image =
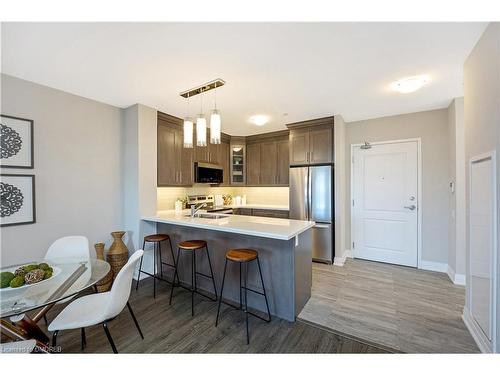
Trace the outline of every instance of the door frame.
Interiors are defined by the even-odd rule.
[[[378,145],[393,144],[411,142],[417,142],[417,197],[418,201],[417,212],[417,268],[422,270],[422,241],[421,237],[422,219],[422,209],[423,205],[422,200],[422,162],[421,141],[421,137],[417,138],[413,138],[392,140],[373,142],[369,142],[370,145]],[[354,148],[364,145],[364,143],[355,143],[350,145],[350,198],[349,205],[350,209],[351,235],[350,253],[352,258],[354,258],[354,251],[352,248],[352,244],[354,240],[354,212],[352,203],[354,198]]]
[[[498,286],[497,282],[498,278],[498,253],[498,219],[497,214],[498,210],[497,191],[497,165],[496,150],[473,156],[469,159],[468,168],[468,195],[469,205],[472,200],[472,191],[471,187],[472,177],[472,165],[487,160],[491,160],[492,167],[493,214],[492,255],[492,262],[491,266],[492,278],[491,283],[492,305],[490,309],[490,313],[492,337],[491,341],[487,339],[479,325],[472,315],[472,291],[470,288],[470,267],[472,258],[470,236],[467,240],[468,250],[466,256],[466,304],[464,307],[463,319],[466,325],[481,351],[486,352],[497,353],[499,349],[497,333],[497,310]],[[470,211],[467,226],[469,234],[471,230]]]

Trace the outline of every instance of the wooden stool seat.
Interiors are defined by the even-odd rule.
[[[178,247],[184,250],[195,250],[204,248],[207,246],[207,242],[203,240],[190,240],[186,241],[183,241],[179,243]]]
[[[258,252],[252,249],[232,249],[226,252],[226,258],[235,262],[239,262],[243,263],[252,261],[258,258]]]
[[[148,235],[144,237],[144,241],[147,242],[159,242],[164,241],[169,239],[169,235],[165,234],[151,234],[153,235]]]

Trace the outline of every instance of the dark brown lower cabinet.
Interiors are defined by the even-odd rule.
[[[258,209],[244,208],[238,208],[233,210],[233,213],[237,215],[253,216],[268,217],[281,218],[288,219],[289,217],[289,211],[281,210]]]

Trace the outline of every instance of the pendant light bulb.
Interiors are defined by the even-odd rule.
[[[215,108],[212,112],[210,119],[210,142],[213,144],[220,144],[221,142],[221,119],[219,111]]]
[[[196,123],[196,142],[197,146],[203,147],[207,146],[206,131],[207,126],[206,121],[204,114],[200,114],[197,116]]]
[[[191,118],[187,116],[184,120],[183,129],[183,147],[186,148],[193,148],[193,122]]]
[[[200,113],[197,117],[196,124],[196,142],[197,146],[203,147],[207,146],[207,139],[206,135],[207,131],[206,132],[207,125],[205,116],[203,113],[203,88],[201,88],[200,109]]]
[[[183,147],[186,148],[193,148],[193,122],[191,118],[189,116],[189,96],[188,94],[187,101],[187,114],[184,120],[183,127]]]

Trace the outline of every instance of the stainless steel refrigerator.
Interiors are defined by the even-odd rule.
[[[312,254],[313,260],[330,264],[333,262],[334,252],[333,209],[333,165],[320,166],[290,167],[290,192],[289,196],[290,206],[290,219],[315,221],[316,223],[313,229],[313,233],[312,244],[313,242]]]

